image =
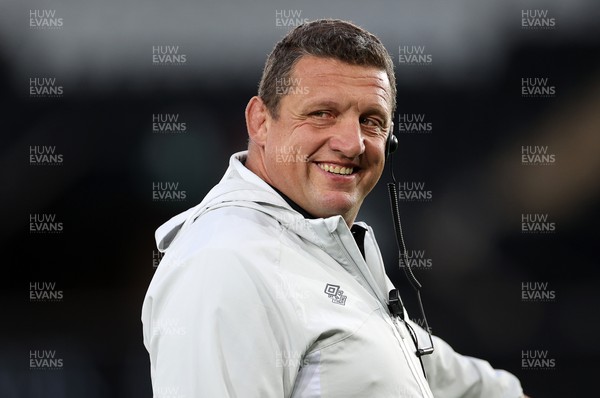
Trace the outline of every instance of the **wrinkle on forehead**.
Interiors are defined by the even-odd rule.
[[[372,93],[383,99],[391,111],[392,104],[390,83],[386,71],[375,67],[349,64],[335,59],[327,58],[321,58],[313,56],[304,56],[295,66],[292,75],[292,79],[298,79],[299,86],[308,83],[319,87],[330,86],[341,88],[340,83],[349,87],[373,87],[378,89]],[[306,82],[302,83],[305,78]]]
[[[390,97],[390,93],[388,88],[387,79],[384,79],[372,76],[352,76],[329,73],[324,73],[314,76],[316,77],[308,77],[307,80],[311,80],[313,79],[317,80],[319,86],[336,86],[341,82],[348,85],[349,87],[353,86],[358,87],[373,87],[377,89],[376,94],[383,97],[388,101]],[[337,81],[328,78],[334,75]]]

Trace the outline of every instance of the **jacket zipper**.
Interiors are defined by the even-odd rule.
[[[340,238],[337,234],[331,234],[336,240],[338,244],[343,250],[346,257],[355,267],[359,272],[363,280],[370,289],[373,296],[378,303],[381,309],[383,309],[381,302],[377,294],[375,289],[366,277],[361,269],[343,244]]]
[[[427,391],[429,390],[427,382],[422,375],[420,369],[418,369],[412,359],[413,354],[406,345],[405,337],[402,331],[402,326],[399,322],[397,316],[391,315],[392,320],[393,324],[391,325],[393,329],[402,351],[414,378],[415,379],[423,397],[432,397]],[[400,335],[400,339],[398,339],[398,335]]]
[[[416,369],[415,365],[411,359],[409,350],[405,345],[405,337],[401,329],[401,325],[398,325],[397,317],[390,314],[388,315],[392,318],[392,322],[391,326],[394,334],[399,343],[400,346],[410,370],[421,391],[422,397],[431,397],[431,395],[427,393],[427,382],[421,374],[420,370]],[[374,288],[364,274],[361,269],[341,241],[340,237],[336,234],[331,234],[345,253],[346,257],[355,268],[358,269],[360,275],[366,284],[370,289],[380,308],[384,314],[388,314],[387,308],[383,308],[383,305],[378,297]],[[389,324],[388,320],[385,322]]]

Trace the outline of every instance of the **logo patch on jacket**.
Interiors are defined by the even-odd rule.
[[[326,293],[327,294],[329,298],[331,298],[333,303],[345,306],[345,304],[347,296],[343,294],[344,292],[345,291],[341,290],[339,285],[335,285],[331,284],[328,283],[325,288],[324,293]]]

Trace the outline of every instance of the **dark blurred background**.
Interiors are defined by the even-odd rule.
[[[277,40],[301,20],[331,17],[350,20],[379,35],[397,64],[398,110],[395,119],[400,148],[392,161],[397,180],[418,185],[428,201],[401,201],[401,214],[410,253],[423,260],[414,272],[424,285],[423,298],[430,327],[462,354],[480,357],[517,375],[531,397],[589,397],[589,386],[600,369],[599,356],[598,233],[595,225],[600,213],[600,3],[594,0],[558,1],[474,0],[406,1],[378,0],[353,5],[341,0],[314,1],[198,2],[37,0],[4,2],[0,7],[0,98],[2,105],[2,144],[0,150],[2,225],[0,232],[4,249],[0,362],[0,397],[151,397],[149,359],[142,342],[140,315],[143,298],[158,260],[153,231],[175,214],[197,204],[225,172],[230,154],[246,147],[244,107],[255,92],[265,58]],[[400,287],[412,318],[420,322],[413,294],[399,269],[385,183],[391,178],[388,170],[366,202],[359,217],[374,227],[392,280]],[[153,132],[153,115],[175,117],[187,126],[178,132]],[[545,148],[555,162],[524,165],[522,151],[529,147]],[[157,182],[175,184],[181,200],[154,201]],[[534,226],[554,226],[550,233],[523,231],[522,216],[532,214],[547,218]],[[405,48],[420,48],[427,61],[413,66],[400,61],[400,52]],[[400,119],[420,117],[429,127],[409,133],[400,130]],[[537,79],[539,91],[555,95],[522,97],[523,79]],[[30,155],[38,149],[62,155],[54,161],[33,165]],[[179,63],[154,62],[153,49],[176,51]],[[533,353],[553,360],[540,365],[523,365],[523,358]],[[58,96],[34,96],[36,77],[43,91],[54,91]],[[54,355],[50,366],[34,360]],[[43,228],[60,228],[52,234]]]

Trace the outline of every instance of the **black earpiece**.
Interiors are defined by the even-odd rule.
[[[386,143],[385,154],[386,159],[394,152],[398,149],[398,140],[396,136],[395,136],[393,132],[393,128],[392,126],[388,135]]]

